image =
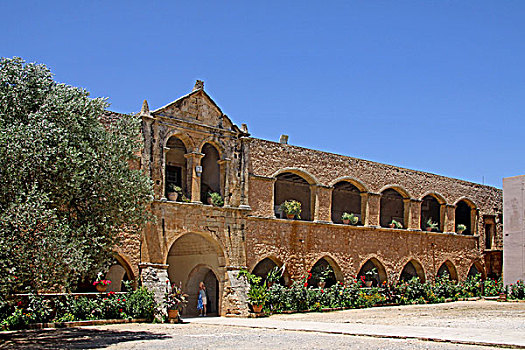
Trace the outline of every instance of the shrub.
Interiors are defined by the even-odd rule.
[[[502,278],[497,279],[499,280],[487,278],[483,283],[484,293],[485,296],[498,296],[503,290]]]
[[[148,290],[146,287],[142,286],[136,290],[129,294],[128,294],[126,298],[125,309],[126,314],[133,318],[144,318],[149,320],[153,319],[157,306],[155,301],[153,292]]]
[[[518,299],[522,300],[525,299],[525,285],[523,281],[522,280],[518,280],[515,284],[511,284],[509,290],[509,297],[512,299]]]

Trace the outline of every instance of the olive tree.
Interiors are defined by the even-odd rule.
[[[89,93],[83,89],[55,82],[51,73],[45,65],[28,63],[19,58],[1,58],[0,63],[0,277],[0,295],[18,291],[48,291],[72,288],[80,280],[89,277],[107,264],[122,232],[138,232],[150,218],[148,206],[152,193],[150,179],[137,167],[140,147],[140,120],[127,114],[101,121],[109,104],[105,99],[89,97]]]

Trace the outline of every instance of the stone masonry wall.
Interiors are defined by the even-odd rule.
[[[464,279],[473,263],[482,264],[476,237],[451,234],[435,233],[379,228],[358,227],[346,225],[308,222],[294,220],[253,218],[247,220],[246,240],[248,268],[253,269],[259,261],[267,257],[286,264],[286,269],[294,279],[300,277],[320,259],[327,256],[334,260],[346,281],[358,274],[361,267],[368,259],[376,258],[385,266],[389,282],[397,281],[405,264],[413,259],[422,265],[427,279],[432,280],[442,263],[448,260],[455,266],[460,279]]]

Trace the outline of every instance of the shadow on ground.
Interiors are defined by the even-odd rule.
[[[77,328],[67,328],[65,329],[33,330],[19,332],[8,334],[0,334],[0,349],[84,349],[88,348],[92,349],[103,348],[115,344],[126,342],[144,340],[156,340],[168,338],[169,336],[162,334],[138,331],[137,332],[104,330]]]

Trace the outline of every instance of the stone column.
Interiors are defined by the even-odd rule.
[[[478,221],[479,217],[478,212],[479,214],[479,209],[475,208],[471,208],[471,235],[475,235],[475,236],[479,235],[479,231],[478,227],[479,223]]]
[[[442,204],[441,207],[441,211],[443,212],[443,216],[442,231],[445,232],[455,232],[455,205],[446,204]]]
[[[166,180],[166,168],[168,151],[171,149],[168,147],[163,147],[162,161],[161,168],[161,196],[160,194],[161,200],[166,200],[166,185],[167,187]]]
[[[367,212],[365,213],[367,220],[367,226],[380,227],[380,204],[381,194],[377,193],[369,192],[367,194],[368,201],[367,206]]]
[[[310,185],[311,191],[315,187],[317,195],[316,194],[315,213],[313,219],[314,221],[325,222],[331,222],[331,208],[332,200],[331,202],[333,188],[331,187],[319,185],[315,186],[316,185]]]
[[[361,199],[361,221],[364,226],[368,226],[369,225],[368,221],[369,199],[369,193],[367,192],[362,192],[360,193]]]
[[[227,278],[222,295],[221,316],[229,315],[230,316],[248,316],[249,313],[247,293],[249,289],[249,285],[245,279],[237,277],[241,267],[228,266],[226,272]]]
[[[185,154],[185,156],[188,161],[188,166],[190,170],[191,176],[191,201],[196,203],[200,203],[201,178],[200,177],[202,173],[201,172],[198,176],[196,171],[196,167],[201,165],[201,160],[204,156],[204,153],[193,152]]]
[[[226,159],[216,161],[219,165],[220,173],[220,184],[222,192],[221,195],[223,196],[224,200],[224,206],[230,206],[229,185],[229,170],[231,162],[231,159],[227,158],[224,158]]]
[[[405,228],[411,230],[421,230],[420,218],[421,210],[421,206],[422,200],[406,198],[403,200],[404,204],[404,210]]]
[[[167,285],[169,282],[168,273],[167,268],[168,270],[169,265],[162,264],[146,263],[140,263],[139,266],[141,277],[142,285],[154,293],[154,298],[159,306],[159,308],[157,316],[161,317],[167,315],[167,310],[165,302],[165,296]]]

